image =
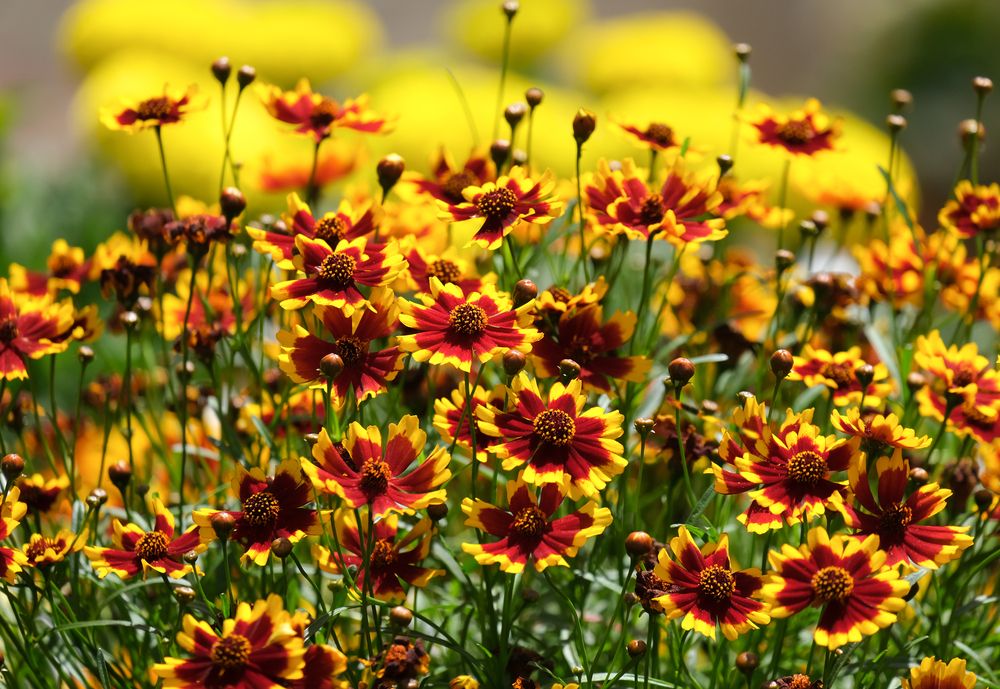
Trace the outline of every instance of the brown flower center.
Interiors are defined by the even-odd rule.
[[[665,213],[662,201],[662,197],[658,194],[653,194],[646,198],[642,205],[640,212],[640,220],[645,225],[651,225],[656,224],[662,221]]]
[[[545,442],[557,446],[566,446],[575,438],[576,428],[574,419],[567,412],[557,409],[546,409],[536,416],[533,423],[534,432]]]
[[[327,215],[316,222],[314,229],[314,234],[316,238],[327,242],[333,248],[344,236],[347,229],[346,224],[339,216],[333,215]]]
[[[511,523],[510,529],[520,536],[531,538],[535,538],[543,534],[548,524],[547,516],[536,506],[529,506],[518,511]]]
[[[392,565],[397,557],[392,542],[386,539],[378,539],[374,544],[371,556],[371,565],[372,569],[382,569]]]
[[[568,303],[572,297],[571,293],[567,290],[561,287],[555,286],[551,286],[548,291],[555,301],[561,303]]]
[[[970,361],[962,361],[953,372],[952,387],[964,387],[971,384],[977,380],[979,372]]]
[[[730,570],[718,565],[710,565],[701,571],[699,577],[699,592],[708,598],[717,601],[728,600],[736,589],[735,578]]]
[[[645,134],[646,138],[661,147],[669,147],[675,144],[674,133],[671,127],[665,124],[659,123],[651,123],[646,130]]]
[[[164,119],[170,115],[172,111],[172,107],[170,101],[165,97],[157,97],[142,101],[136,108],[136,117],[140,120],[159,120]]]
[[[277,519],[280,509],[279,501],[271,492],[261,491],[251,495],[243,502],[243,517],[250,525],[258,527],[273,525]]]
[[[10,317],[2,322],[0,325],[0,342],[9,343],[16,339],[19,335],[18,323],[16,318]]]
[[[506,217],[514,208],[517,202],[517,198],[514,192],[505,187],[500,187],[481,196],[476,203],[479,214],[489,219],[500,220]]]
[[[155,530],[146,533],[138,539],[135,545],[134,552],[140,559],[150,562],[161,559],[167,555],[169,542],[168,537],[161,531]]]
[[[826,477],[828,470],[826,459],[815,451],[806,450],[797,453],[790,458],[787,464],[788,477],[794,481],[801,484],[811,486]]]
[[[355,337],[344,337],[336,340],[335,344],[338,354],[346,365],[356,364],[362,357],[363,353],[367,351],[367,344]]]
[[[362,465],[359,487],[366,495],[372,496],[384,494],[387,490],[389,479],[392,475],[391,470],[387,463],[378,459],[372,458],[367,458]]]
[[[822,375],[834,381],[838,389],[842,389],[849,388],[855,380],[854,370],[851,364],[846,362],[839,363],[829,363],[824,365],[821,371]]]
[[[466,170],[464,170],[451,174],[441,186],[441,194],[455,203],[460,203],[465,200],[463,194],[464,189],[475,184],[478,180],[472,173]]]
[[[31,542],[27,545],[24,552],[30,562],[37,562],[44,554],[50,548],[57,552],[61,549],[61,545],[57,540],[44,537]]]
[[[784,142],[793,145],[804,145],[813,139],[816,133],[810,122],[805,120],[791,120],[777,127],[777,136]]]
[[[317,273],[320,278],[332,284],[338,288],[344,288],[352,284],[354,271],[356,266],[356,260],[351,256],[344,253],[335,253],[325,257],[317,269]]]
[[[904,504],[900,503],[895,503],[885,508],[879,517],[879,531],[883,533],[901,534],[905,531],[907,526],[912,522],[912,510]]]
[[[437,277],[443,284],[456,283],[462,278],[462,272],[456,263],[447,259],[438,259],[431,262],[427,268],[427,273],[428,277]]]
[[[323,98],[320,103],[316,105],[309,117],[310,123],[314,128],[322,128],[327,127],[334,122],[339,112],[339,109],[335,102],[327,98]]]
[[[800,674],[793,675],[788,683],[788,689],[811,689],[812,683],[808,675]]]
[[[464,303],[458,305],[454,308],[449,316],[449,325],[452,330],[459,334],[469,336],[481,334],[485,329],[488,323],[488,317],[484,309],[474,304]]]
[[[226,670],[233,670],[241,668],[248,664],[252,647],[250,641],[245,637],[239,634],[231,634],[220,639],[213,644],[210,653],[211,662],[216,666]]]
[[[854,586],[854,580],[850,573],[842,567],[834,566],[828,566],[817,571],[812,577],[811,584],[815,596],[820,602],[842,601],[852,593]]]

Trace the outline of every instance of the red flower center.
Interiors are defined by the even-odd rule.
[[[671,127],[665,124],[659,123],[651,123],[645,131],[646,138],[659,146],[666,148],[674,145],[674,133]]]
[[[330,283],[337,288],[344,288],[352,284],[354,271],[356,267],[356,260],[351,256],[344,253],[334,253],[324,258],[317,269],[317,273],[320,278]]]
[[[504,186],[481,195],[476,204],[479,214],[489,219],[500,220],[505,218],[514,208],[517,202],[517,198],[514,192]]]
[[[140,559],[150,562],[161,559],[167,555],[169,542],[168,537],[161,531],[155,530],[147,533],[140,537],[135,546],[134,551]]]
[[[43,537],[30,542],[26,547],[24,552],[30,562],[37,564],[44,555],[47,549],[51,549],[58,553],[62,548],[63,544],[59,540]]]
[[[381,495],[386,492],[391,475],[391,470],[387,463],[378,459],[372,458],[367,458],[362,465],[359,488],[367,495],[372,496]]]
[[[2,322],[0,325],[0,342],[9,343],[16,339],[19,335],[18,323],[16,318],[10,317]]]
[[[250,495],[243,504],[243,517],[250,525],[258,527],[269,526],[276,522],[280,509],[279,501],[271,492],[262,491]]]
[[[885,508],[879,517],[879,532],[889,534],[898,535],[903,533],[908,525],[912,522],[912,510],[904,504],[898,503],[895,503]]]
[[[449,325],[452,330],[462,335],[472,336],[481,334],[485,329],[488,322],[488,317],[484,309],[474,304],[464,303],[458,305],[454,308],[449,316]]]
[[[828,363],[824,365],[821,371],[822,375],[834,381],[838,389],[842,389],[849,388],[855,380],[854,370],[851,364],[847,362],[839,363]]]
[[[172,113],[172,107],[170,101],[165,97],[157,97],[142,101],[136,108],[136,117],[140,120],[161,120],[166,118]]]
[[[244,636],[237,634],[232,634],[220,639],[213,644],[210,653],[210,661],[216,666],[226,670],[234,670],[248,665],[252,648],[250,641]]]
[[[790,479],[800,484],[810,486],[825,478],[828,472],[826,460],[823,456],[813,450],[805,450],[794,454],[787,464],[787,474]]]
[[[533,422],[534,431],[544,442],[558,446],[567,446],[575,436],[576,428],[574,419],[567,412],[557,409],[546,409],[537,415]]]
[[[335,343],[338,353],[345,365],[350,365],[356,363],[362,358],[362,354],[367,350],[367,344],[355,337],[345,337],[337,339]]]
[[[646,198],[642,205],[640,212],[640,220],[645,225],[651,225],[656,224],[662,221],[665,213],[662,201],[662,197],[658,194],[653,194]]]
[[[546,515],[536,506],[532,505],[524,508],[517,512],[511,524],[510,529],[520,536],[531,538],[536,538],[542,534],[548,525],[548,521]]]
[[[456,263],[447,259],[437,259],[429,264],[427,268],[427,273],[428,277],[437,277],[443,284],[456,283],[462,278],[462,272]]]
[[[842,601],[852,593],[854,586],[854,580],[850,573],[842,567],[834,566],[829,566],[818,570],[812,577],[811,583],[815,598],[824,603],[835,601]]]
[[[731,571],[719,565],[710,565],[701,571],[699,577],[699,592],[711,600],[720,601],[728,600],[736,589],[735,580]]]
[[[325,241],[333,248],[344,237],[346,230],[346,223],[339,216],[333,215],[329,215],[324,217],[317,221],[314,230],[314,236],[318,239]]]
[[[371,565],[372,569],[382,569],[392,565],[396,558],[396,553],[391,541],[387,539],[378,539],[374,544],[371,556]]]
[[[793,145],[805,145],[815,137],[816,132],[809,120],[790,120],[777,128],[776,134],[783,142]]]
[[[466,188],[475,184],[478,180],[472,173],[466,170],[464,170],[451,174],[441,186],[441,192],[443,196],[456,203],[460,203],[465,200],[462,192]]]

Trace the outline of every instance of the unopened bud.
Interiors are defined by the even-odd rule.
[[[225,85],[230,77],[232,69],[230,61],[228,57],[223,56],[218,58],[212,63],[211,68],[212,73],[216,79],[220,84]]]
[[[513,129],[517,127],[517,126],[527,113],[528,108],[526,104],[521,102],[516,102],[507,106],[504,112],[504,117],[509,126]]]
[[[228,512],[221,511],[212,514],[209,520],[215,534],[219,539],[224,540],[228,539],[235,526],[235,518]]]
[[[390,621],[394,626],[401,627],[408,627],[411,623],[413,618],[413,614],[407,607],[400,605],[394,607],[390,610],[389,617]]]
[[[896,108],[901,110],[911,105],[913,100],[911,92],[905,89],[894,89],[890,94],[890,99],[892,103]]]
[[[585,109],[580,108],[574,117],[572,124],[574,138],[579,146],[586,142],[591,136],[595,130],[596,126],[596,116],[591,112]]]
[[[788,350],[782,349],[778,349],[770,356],[770,369],[775,377],[783,380],[791,371],[794,364],[794,358]]]
[[[108,476],[111,483],[117,487],[120,491],[124,492],[132,477],[132,468],[125,460],[119,460],[108,468]]]
[[[508,20],[512,20],[519,10],[519,2],[516,0],[505,0],[500,7]]]
[[[897,114],[889,114],[886,119],[886,124],[890,132],[897,132],[905,129],[907,125],[907,121],[904,116]]]
[[[132,330],[139,324],[139,316],[133,311],[129,310],[124,312],[120,316],[120,321],[123,327],[128,330]]]
[[[4,456],[0,462],[0,471],[8,482],[14,481],[23,473],[25,465],[24,459],[19,455],[15,453],[11,453]]]
[[[329,353],[322,358],[320,362],[320,371],[329,381],[335,379],[344,371],[344,363],[342,358],[336,353]]]
[[[448,513],[448,507],[446,503],[443,502],[439,503],[433,503],[426,508],[428,517],[435,522],[440,521],[446,517]]]
[[[398,181],[405,170],[405,160],[397,154],[393,153],[384,157],[377,163],[376,170],[379,184],[384,194],[388,194]]]
[[[194,589],[188,586],[177,586],[172,589],[173,596],[179,604],[186,605],[194,601],[196,597],[196,593]]]
[[[855,370],[855,376],[861,386],[863,392],[865,391],[874,379],[875,371],[872,365],[867,363],[858,366]]]
[[[537,285],[532,281],[528,279],[520,279],[514,286],[512,293],[513,304],[516,308],[524,305],[537,297],[538,291]]]
[[[925,468],[919,467],[913,467],[909,473],[909,479],[919,486],[927,484],[929,480],[929,475]]]
[[[256,72],[255,68],[249,65],[244,65],[237,71],[237,80],[240,90],[244,89],[252,83],[256,78]]]
[[[777,251],[775,254],[775,263],[778,273],[781,274],[794,264],[796,259],[795,254],[790,251],[782,249]]]
[[[94,350],[90,347],[86,345],[83,345],[79,347],[77,354],[79,361],[85,366],[94,360],[95,355]]]
[[[273,540],[270,547],[271,552],[278,558],[283,560],[291,554],[293,547],[292,542],[286,537],[280,537]]]
[[[741,42],[734,45],[733,48],[735,55],[741,63],[746,63],[751,55],[752,49],[750,44]]]
[[[490,146],[490,153],[491,159],[495,166],[497,171],[503,169],[510,155],[511,143],[505,139],[496,139]]]
[[[738,654],[736,658],[736,667],[744,674],[749,675],[753,673],[759,665],[759,657],[754,653],[749,651],[745,651]]]
[[[560,376],[563,382],[567,383],[579,377],[581,373],[581,367],[576,361],[567,358],[560,361],[558,365]]]
[[[684,357],[677,357],[668,364],[668,372],[671,380],[676,389],[682,387],[690,381],[695,372],[694,364],[688,359]]]
[[[626,647],[628,655],[633,658],[639,657],[645,654],[647,647],[645,640],[633,639],[628,642]]]
[[[220,195],[220,208],[224,217],[230,222],[244,212],[247,204],[245,196],[238,188],[231,186],[225,188]]]
[[[981,96],[984,96],[993,90],[993,83],[990,78],[981,76],[973,77],[972,84],[973,88],[976,93]]]
[[[734,164],[732,157],[726,154],[717,156],[716,161],[720,172],[720,176],[723,176],[731,170]]]
[[[649,533],[642,531],[634,531],[627,535],[625,542],[625,548],[627,553],[634,558],[639,558],[649,553],[653,547],[653,540]]]
[[[525,99],[532,110],[542,103],[544,96],[542,89],[535,87],[531,87],[525,93]]]
[[[505,352],[502,358],[502,365],[505,373],[509,376],[513,376],[520,372],[526,366],[526,357],[521,351],[511,349]]]
[[[645,417],[635,419],[634,424],[633,424],[636,431],[642,436],[647,436],[653,429],[655,423],[653,419]]]

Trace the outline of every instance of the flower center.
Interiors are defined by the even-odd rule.
[[[49,266],[53,276],[59,278],[65,278],[71,275],[76,270],[77,264],[70,255],[59,255],[50,260]]]
[[[562,303],[568,303],[572,297],[569,291],[561,287],[553,286],[548,290],[553,299],[557,302]]]
[[[777,127],[777,136],[783,141],[789,144],[796,145],[803,145],[809,142],[815,136],[815,132],[810,122],[803,120],[791,120]]]
[[[337,339],[335,343],[338,353],[345,365],[350,365],[359,361],[362,357],[363,352],[367,351],[367,344],[355,337],[345,337]]]
[[[854,587],[854,580],[850,573],[842,567],[828,566],[819,570],[813,575],[811,583],[815,597],[822,602],[841,601],[850,596]]]
[[[280,509],[279,501],[271,492],[263,491],[250,495],[243,504],[243,517],[250,525],[258,527],[272,525],[277,519]]]
[[[794,674],[788,684],[788,689],[810,689],[812,682],[808,675],[800,674]]]
[[[904,504],[900,503],[895,503],[884,509],[879,518],[879,532],[884,533],[890,533],[895,535],[903,533],[908,525],[912,522],[912,510]]]
[[[822,371],[822,375],[834,381],[839,389],[849,388],[855,379],[853,367],[849,363],[843,362],[841,363],[830,363],[823,366]]]
[[[476,203],[479,214],[489,219],[499,220],[505,218],[515,207],[517,200],[515,193],[506,187],[501,187],[483,194]]]
[[[318,239],[325,241],[333,248],[343,238],[346,231],[346,223],[339,216],[333,215],[327,215],[316,222],[314,229],[314,236]]]
[[[488,322],[488,317],[484,309],[474,304],[464,303],[456,306],[449,316],[449,324],[451,329],[459,334],[471,336],[481,334],[485,329]]]
[[[387,489],[389,480],[391,476],[391,470],[386,462],[373,458],[367,458],[363,464],[360,473],[361,474],[359,487],[367,495],[372,496],[384,494]]]
[[[392,542],[386,539],[378,539],[374,544],[371,556],[371,565],[372,569],[381,569],[392,565],[397,557]]]
[[[979,373],[971,363],[966,361],[960,363],[953,373],[952,386],[956,388],[963,387],[971,384],[976,381]]]
[[[138,120],[159,120],[168,117],[171,113],[172,109],[169,100],[165,97],[157,97],[142,101],[136,108],[136,115]]]
[[[667,125],[660,123],[651,123],[646,130],[645,135],[649,140],[662,147],[668,147],[674,145],[674,134],[672,128]]]
[[[461,279],[462,273],[459,267],[452,261],[445,259],[437,259],[429,264],[427,270],[427,275],[437,277],[443,284],[456,283]]]
[[[338,288],[344,288],[352,284],[354,271],[356,266],[356,262],[354,258],[347,254],[341,253],[335,253],[326,257],[318,267],[317,272],[320,278],[331,283]]]
[[[167,555],[169,540],[167,536],[161,531],[155,530],[146,533],[140,537],[135,546],[134,551],[140,559],[150,562],[161,559]]]
[[[536,506],[528,506],[517,512],[510,526],[511,530],[521,536],[531,538],[535,538],[543,534],[548,525],[548,521],[544,513]]]
[[[244,667],[248,664],[252,647],[250,641],[244,636],[237,634],[231,634],[213,643],[210,653],[210,658],[213,665],[228,670],[233,670]]]
[[[36,562],[45,554],[46,550],[50,548],[57,552],[61,549],[60,543],[56,540],[44,537],[30,543],[25,549],[25,554],[30,562]]]
[[[646,198],[642,205],[640,212],[640,220],[645,225],[651,225],[656,224],[662,221],[665,213],[662,201],[662,197],[658,194],[653,194]]]
[[[9,343],[16,339],[19,335],[18,323],[16,318],[11,317],[0,323],[0,342]]]
[[[787,466],[788,477],[798,483],[811,486],[826,477],[828,470],[826,459],[815,451],[806,450],[797,453],[788,461]]]
[[[331,100],[327,98],[323,98],[320,103],[316,105],[309,117],[310,123],[313,127],[318,128],[328,127],[336,118],[339,110],[336,104]]]
[[[545,442],[557,446],[567,446],[575,436],[576,428],[574,419],[566,412],[556,409],[546,409],[536,416],[533,423],[534,432]]]
[[[466,170],[464,170],[451,174],[441,186],[441,191],[443,196],[456,203],[460,203],[465,200],[463,194],[464,189],[475,184],[478,181],[472,173]]]
[[[728,600],[736,588],[735,580],[730,570],[718,565],[711,565],[700,571],[699,582],[699,592],[711,599],[717,601]]]

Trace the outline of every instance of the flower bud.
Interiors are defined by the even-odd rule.
[[[180,363],[175,367],[175,373],[178,379],[183,382],[187,382],[194,375],[195,369],[195,364],[191,361]]]
[[[394,607],[390,610],[389,617],[390,621],[394,626],[401,627],[408,627],[411,623],[413,618],[413,614],[407,607],[400,605]]]
[[[504,117],[508,125],[514,130],[527,113],[527,104],[520,102],[516,102],[508,105],[504,112]]]
[[[194,601],[196,597],[196,593],[194,589],[188,586],[177,586],[172,589],[173,596],[179,604],[186,605]]]
[[[958,129],[959,137],[964,147],[968,147],[972,142],[974,138],[982,141],[985,136],[985,127],[974,119],[967,119],[960,122]]]
[[[393,153],[387,155],[378,161],[376,168],[377,176],[379,184],[384,194],[388,194],[398,181],[405,170],[405,160],[397,154]]]
[[[799,227],[800,234],[803,240],[810,238],[818,237],[819,233],[818,229],[811,219],[805,219],[800,222]]]
[[[302,436],[310,448],[314,446],[319,440],[319,435],[315,433],[309,433]]]
[[[0,462],[0,471],[8,482],[16,480],[23,472],[25,464],[24,459],[19,455],[15,453],[11,453],[4,456]]]
[[[285,537],[280,537],[273,540],[270,547],[271,552],[278,558],[283,560],[291,554],[293,547],[292,541]]]
[[[627,535],[625,542],[625,547],[626,551],[632,558],[637,559],[649,553],[653,548],[653,540],[649,533],[641,531],[634,531]]]
[[[526,357],[521,351],[511,349],[505,352],[502,358],[502,365],[505,372],[508,376],[514,376],[522,370],[526,364]]]
[[[221,511],[212,514],[209,520],[212,528],[217,538],[224,540],[228,539],[235,526],[235,518],[228,512]]]
[[[220,195],[220,208],[224,217],[230,222],[241,214],[245,209],[247,204],[244,194],[236,187],[231,186],[225,188]]]
[[[830,220],[829,215],[827,212],[821,209],[817,209],[811,214],[810,218],[813,223],[821,234],[829,225]]]
[[[185,563],[190,565],[194,565],[197,561],[199,557],[199,553],[194,549],[188,551],[183,554],[182,558]]]
[[[677,357],[668,364],[668,372],[671,380],[676,389],[682,387],[690,381],[695,372],[694,364],[688,359],[684,357]]]
[[[738,401],[741,405],[745,405],[748,401],[752,400],[756,397],[752,392],[744,390],[740,390],[736,396]]]
[[[252,83],[256,78],[256,72],[255,68],[249,65],[244,65],[237,71],[237,80],[240,90],[244,89]]]
[[[906,128],[907,124],[906,118],[898,114],[891,114],[886,117],[886,125],[890,132],[899,132]]]
[[[775,264],[779,275],[781,274],[795,263],[796,258],[794,253],[790,251],[782,249],[777,251],[775,254]]]
[[[541,88],[531,87],[525,93],[525,99],[532,110],[542,103],[544,97],[544,93]]]
[[[94,350],[89,346],[83,345],[79,347],[77,354],[79,361],[85,366],[93,360],[95,356]]]
[[[909,473],[909,479],[919,486],[927,484],[929,480],[929,475],[925,468],[919,467],[913,467]]]
[[[125,460],[119,460],[108,468],[108,476],[111,483],[117,487],[120,491],[124,492],[128,485],[132,477],[132,468]]]
[[[627,643],[626,648],[628,654],[631,658],[635,658],[643,656],[647,649],[647,645],[645,641],[637,639],[633,639]]]
[[[123,312],[120,316],[120,321],[123,327],[127,330],[133,330],[138,325],[139,321],[138,314],[131,310]]]
[[[863,391],[867,390],[868,386],[872,383],[875,374],[873,366],[867,363],[858,366],[855,370],[855,376],[861,386]]]
[[[794,360],[792,355],[788,350],[782,349],[778,349],[770,356],[770,368],[774,376],[779,379],[784,379],[791,371],[794,364]]]
[[[574,138],[579,146],[586,142],[592,135],[596,127],[596,116],[591,112],[580,107],[574,117],[572,124]]]
[[[218,58],[212,63],[211,68],[212,73],[216,79],[220,84],[225,85],[230,77],[232,69],[229,57],[223,56]]]
[[[107,502],[108,498],[107,492],[101,488],[94,488],[87,497],[86,502],[91,509],[95,509],[103,505]]]
[[[558,365],[560,376],[563,382],[567,383],[579,377],[581,373],[581,367],[576,361],[567,358],[560,361]]]
[[[989,490],[985,488],[981,488],[974,492],[973,497],[975,503],[978,509],[982,512],[988,511],[994,500],[994,494]]]
[[[512,20],[519,10],[519,4],[518,0],[506,0],[502,3],[501,8],[508,21]]]
[[[634,421],[633,425],[636,431],[643,437],[647,436],[653,429],[655,423],[653,419],[646,417],[638,418]]]
[[[515,308],[522,306],[537,297],[538,291],[537,285],[532,281],[528,279],[521,279],[514,285],[512,297]]]
[[[923,388],[926,384],[926,378],[918,372],[911,372],[907,377],[906,383],[910,392],[915,392]]]
[[[750,44],[741,42],[734,45],[733,48],[735,55],[740,63],[746,63],[751,55],[752,48]]]
[[[984,96],[993,90],[993,83],[990,78],[981,76],[973,77],[972,85],[975,92],[980,96]]]
[[[905,89],[895,89],[890,92],[890,100],[895,107],[900,110],[911,105],[913,100],[911,92]]]
[[[490,157],[498,172],[504,167],[510,155],[511,143],[505,139],[496,139],[490,146]]]
[[[738,654],[736,658],[736,667],[744,674],[749,675],[753,673],[759,665],[759,657],[754,653],[749,651],[745,651]]]
[[[336,353],[329,353],[322,358],[320,362],[320,371],[327,379],[331,381],[338,377],[344,371],[344,363],[342,358]]]
[[[720,176],[723,176],[731,170],[734,164],[732,157],[727,154],[721,154],[715,159],[720,172]]]
[[[448,507],[446,503],[442,502],[440,503],[432,503],[426,508],[428,516],[432,521],[436,522],[440,521],[446,517],[448,513]]]

